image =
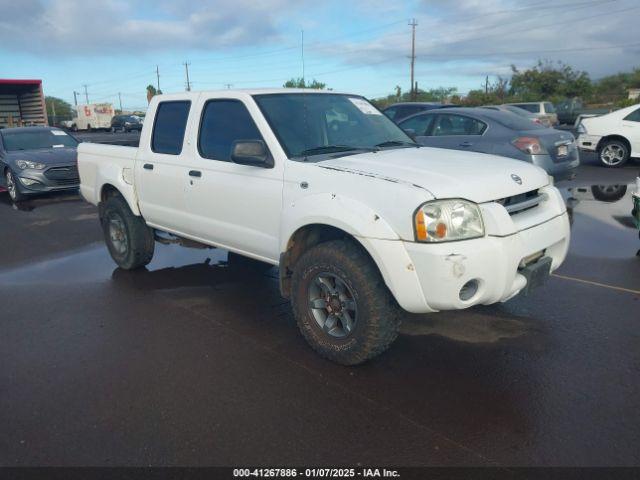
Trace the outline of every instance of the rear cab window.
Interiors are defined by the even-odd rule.
[[[163,101],[158,104],[154,124],[151,142],[151,150],[155,153],[174,155],[179,155],[182,151],[187,122],[189,114],[191,101]]]

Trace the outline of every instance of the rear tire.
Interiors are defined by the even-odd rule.
[[[142,217],[136,216],[132,213],[127,203],[122,196],[110,196],[103,204],[101,221],[105,240],[110,254],[119,267],[126,270],[132,270],[147,265],[153,258],[155,243],[153,230],[147,226]]]
[[[323,357],[342,365],[354,365],[362,363],[383,353],[397,337],[400,323],[398,309],[376,266],[359,245],[347,240],[335,240],[318,245],[305,252],[293,268],[291,300],[294,314],[301,333],[312,348]]]
[[[605,140],[598,150],[598,156],[603,166],[610,168],[618,168],[624,165],[630,159],[630,150],[628,145],[623,141],[615,139],[611,139],[609,140]]]

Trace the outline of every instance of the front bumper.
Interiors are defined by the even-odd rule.
[[[594,135],[582,134],[578,136],[577,142],[579,150],[590,151],[596,151],[598,145],[602,137]]]
[[[462,309],[481,304],[485,305],[509,300],[527,286],[527,279],[518,271],[522,259],[543,251],[545,257],[551,258],[551,271],[557,269],[567,256],[570,234],[568,217],[566,211],[543,223],[506,236],[487,236],[478,239],[438,244],[425,244],[402,241],[368,239],[369,249],[380,268],[387,284],[402,308],[413,313],[426,313],[444,310]],[[461,300],[460,293],[463,286],[472,280],[476,280],[478,287],[476,293],[466,300]]]
[[[24,194],[31,194],[52,192],[79,188],[80,181],[76,164],[69,164],[65,165],[57,165],[41,170],[30,169],[20,170],[14,170],[14,174],[17,179],[17,186],[19,191]],[[21,179],[26,179],[37,182],[27,186]]]

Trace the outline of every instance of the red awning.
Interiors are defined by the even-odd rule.
[[[10,84],[21,85],[40,85],[42,82],[42,80],[32,79],[0,79],[0,85]]]

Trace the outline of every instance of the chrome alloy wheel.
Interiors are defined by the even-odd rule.
[[[600,157],[603,163],[610,166],[615,166],[619,164],[624,160],[625,156],[625,151],[623,147],[618,144],[613,143],[605,146],[600,153]]]
[[[351,290],[339,276],[331,273],[321,273],[315,277],[309,285],[308,291],[309,307],[315,320],[324,333],[335,338],[346,338],[353,332],[357,321],[357,305]]]

